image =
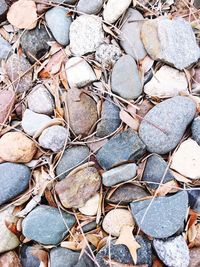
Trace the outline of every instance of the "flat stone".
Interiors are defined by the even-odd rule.
[[[173,97],[179,95],[180,92],[184,92],[187,93],[188,91],[188,82],[185,73],[174,68],[164,65],[154,74],[152,78],[149,82],[145,84],[144,88],[144,92],[148,95],[150,96],[162,98],[166,98]]]
[[[99,203],[100,199],[100,195],[98,193],[94,195],[94,196],[87,200],[84,206],[80,208],[79,209],[80,212],[85,215],[92,216],[96,215],[98,211]]]
[[[111,82],[111,87],[112,91],[121,97],[125,98],[126,99],[136,99],[142,92],[142,84],[139,75],[137,66],[135,61],[132,57],[128,55],[124,55],[116,62],[114,66],[112,71]]]
[[[98,13],[101,9],[103,5],[104,1],[102,0],[80,0],[77,5],[77,11],[80,12],[87,14],[93,14],[93,15]]]
[[[26,109],[23,115],[22,120],[22,127],[23,129],[28,135],[33,136],[34,136],[35,133],[44,127],[52,120],[49,116],[42,114],[36,113],[28,109]]]
[[[97,78],[91,66],[85,60],[80,57],[71,57],[67,62],[65,66],[68,83],[71,88],[75,87],[80,88],[85,86],[88,85],[96,80],[97,80]]]
[[[198,267],[200,264],[200,259],[199,255],[200,251],[200,247],[196,248],[194,248],[190,249],[190,260],[189,267]]]
[[[12,49],[12,48],[8,41],[6,41],[1,35],[0,38],[0,48],[1,46],[0,55],[0,60],[2,59],[6,59],[11,51]],[[0,1],[0,6],[1,6],[1,2],[3,1]],[[1,10],[1,7],[0,8]]]
[[[82,227],[82,229],[84,233],[89,232],[95,229],[96,229],[97,225],[96,220],[94,220],[90,222]]]
[[[132,214],[139,228],[146,234],[152,237],[157,238],[164,238],[169,237],[176,233],[180,228],[184,222],[188,207],[188,195],[186,191],[182,191],[177,193],[172,196],[166,197],[158,197],[151,203],[152,199],[135,202],[130,203]]]
[[[129,129],[125,131],[116,135],[109,140],[98,152],[96,156],[98,162],[103,168],[107,170],[115,166],[128,161],[135,161],[144,155],[146,148],[144,144],[138,136],[132,129]]]
[[[20,250],[20,260],[22,267],[40,267],[41,265],[45,265],[43,266],[46,267],[46,263],[48,262],[48,252],[44,250],[39,246],[32,246],[22,245],[21,249]]]
[[[1,0],[0,3],[0,23],[6,20],[6,16],[8,9],[8,5],[5,0]]]
[[[61,180],[65,178],[69,173],[71,171],[76,167],[81,164],[82,164],[86,161],[87,161],[90,154],[89,148],[87,146],[77,145],[78,146],[73,146],[66,149],[63,154],[56,168],[56,176],[59,176],[58,179]]]
[[[200,213],[200,187],[195,188],[197,187],[193,188],[191,188],[191,190],[186,191],[188,192],[189,200],[189,206],[194,210],[199,213]]]
[[[116,46],[111,44],[104,43],[97,47],[95,54],[95,59],[105,67],[109,67],[108,68],[112,67],[121,56],[122,54],[120,49]]]
[[[40,205],[30,212],[25,218],[22,223],[22,231],[23,235],[27,238],[46,245],[55,245],[62,241],[62,240],[68,233],[70,228],[74,225],[75,221],[74,216],[68,213],[60,211],[56,208],[44,205]]]
[[[192,133],[192,137],[198,144],[199,146],[200,144],[200,116],[199,116],[195,118],[193,122],[191,127]]]
[[[103,42],[104,37],[104,33],[102,27],[102,21],[98,16],[86,15],[82,15],[75,19],[72,23],[70,27],[70,48],[72,53],[78,56],[80,56],[89,53],[94,52],[99,45]]]
[[[147,54],[141,39],[141,28],[144,21],[144,19],[141,13],[135,9],[129,8],[123,20],[123,25],[121,29],[120,39],[120,44],[126,53],[127,54],[131,56],[136,60],[142,60]]]
[[[195,115],[196,110],[196,106],[193,100],[187,97],[181,96],[177,96],[166,100],[158,104],[149,111],[145,116],[140,125],[139,130],[139,135],[142,140],[146,145],[148,151],[152,153],[163,154],[167,153],[176,147],[180,141],[186,129],[186,128],[193,119]]]
[[[18,257],[16,253],[14,251],[10,251],[0,255],[0,266],[3,267],[3,266],[8,267],[22,267]]]
[[[177,17],[171,20],[166,17],[161,17],[151,20],[145,21],[142,27],[141,34],[142,40],[146,50],[151,57],[155,60],[160,60],[169,64],[181,70],[188,67],[199,59],[200,55],[200,50],[197,44],[195,36],[191,26],[187,21],[180,17]]]
[[[49,115],[53,113],[55,106],[54,100],[52,95],[51,94],[46,88],[44,85],[40,84],[34,87],[27,97],[28,107],[28,108],[34,112]]]
[[[13,91],[9,91],[4,90],[0,91],[0,123],[5,123],[8,117],[12,111],[12,107],[14,106],[15,98],[15,93]]]
[[[69,43],[69,30],[72,20],[71,16],[67,16],[67,14],[69,11],[70,10],[62,7],[54,7],[46,12],[45,14],[45,18],[47,25],[49,28],[56,41],[60,44],[64,46],[68,45]]]
[[[173,267],[188,267],[190,258],[189,257],[189,250],[187,246],[187,244],[183,236],[181,235],[179,236],[170,238],[166,240],[154,239],[153,241],[153,245],[155,249],[158,256],[166,266]]]

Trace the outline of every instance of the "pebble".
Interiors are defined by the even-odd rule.
[[[87,161],[90,154],[89,148],[87,146],[77,145],[78,146],[73,146],[66,149],[63,154],[56,168],[56,176],[59,176],[58,179],[61,180],[65,178],[69,173],[71,171],[76,167],[81,164],[82,164],[86,161]]]
[[[108,68],[112,67],[121,56],[122,54],[120,49],[116,46],[111,44],[104,43],[97,47],[95,54],[95,59],[105,67]]]
[[[129,180],[130,180],[136,176],[137,166],[135,163],[131,163],[127,164],[124,164],[117,167],[110,169],[112,170],[107,171],[102,174],[102,181],[103,185],[108,186],[113,186],[119,183],[128,181]]]
[[[189,257],[189,250],[187,246],[187,244],[183,236],[181,235],[179,236],[170,238],[166,240],[154,239],[153,241],[153,245],[155,249],[158,256],[166,266],[171,267],[188,267],[190,258]]]
[[[94,220],[86,224],[82,227],[83,232],[86,233],[91,231],[95,229],[97,226],[96,220]]]
[[[134,161],[138,159],[143,156],[146,150],[146,148],[144,144],[138,136],[132,129],[129,129],[125,131],[117,134],[108,141],[97,153],[96,157],[98,162],[102,167],[102,168],[107,170],[115,166],[125,162],[128,161]]]
[[[192,209],[197,212],[200,213],[200,187],[195,188],[197,187],[193,188],[191,188],[191,190],[186,191],[188,192],[189,200],[189,205],[191,208]]]
[[[146,50],[145,49],[140,36],[141,34],[141,28],[143,24],[144,20],[144,19],[141,13],[135,9],[129,8],[123,20],[123,25],[121,29],[120,39],[120,44],[126,53],[127,54],[131,56],[136,60],[142,60],[147,54]]]
[[[100,187],[101,178],[96,168],[92,167],[87,167],[83,169],[76,172],[76,173],[69,176],[65,178],[61,181],[57,182],[55,189],[56,193],[57,193],[62,204],[65,208],[79,208],[83,207],[90,198],[96,194]]]
[[[1,205],[11,200],[17,196],[24,191],[28,187],[30,179],[30,171],[28,167],[24,165],[20,164],[12,163],[1,163],[0,166],[0,185],[1,183],[0,192],[0,205]]]
[[[103,25],[102,20],[98,16],[86,15],[82,15],[75,19],[72,23],[70,27],[70,46],[71,52],[75,55],[79,56],[84,55],[88,53],[94,52],[98,46],[102,43],[104,38],[104,34],[102,26]]]
[[[152,78],[144,87],[144,91],[147,95],[160,98],[166,98],[173,97],[179,95],[179,93],[183,92],[188,93],[188,82],[185,73],[174,68],[164,65],[154,74]]]
[[[114,236],[118,237],[123,226],[127,225],[134,226],[134,224],[135,224],[131,214],[128,210],[116,208],[108,212],[105,216],[103,220],[102,226],[104,231],[113,236]]]
[[[50,149],[54,152],[58,152],[63,148],[65,144],[69,134],[68,130],[64,127],[62,126],[56,125],[47,128],[43,131],[38,140],[40,145],[44,148],[46,149]]]
[[[3,267],[22,267],[18,257],[16,253],[14,251],[10,251],[0,255],[0,266]]]
[[[198,9],[200,9],[200,1],[198,0],[194,0],[194,7]]]
[[[49,91],[48,91],[44,85],[40,84],[34,87],[27,97],[28,107],[31,111],[48,115],[52,114],[55,108],[55,105],[53,97]]]
[[[96,136],[101,138],[109,135],[115,131],[117,130],[117,129],[120,125],[121,121],[119,115],[120,110],[118,106],[114,104],[112,99],[111,99],[108,95],[102,105],[101,115],[101,119],[99,123],[97,124],[96,135]]]
[[[191,179],[199,179],[200,177],[200,147],[197,143],[197,142],[191,139],[185,140],[187,141],[182,142],[180,146],[177,151],[173,154],[172,159],[171,168],[176,171],[185,176]]]
[[[139,75],[138,69],[135,61],[132,57],[128,55],[124,55],[118,60],[114,66],[112,71],[111,82],[111,87],[112,91],[121,97],[125,98],[126,99],[136,99],[142,92],[142,84]]]
[[[69,11],[70,10],[62,7],[54,7],[46,12],[45,14],[45,18],[47,25],[49,28],[56,41],[60,44],[64,46],[68,45],[69,43],[69,31],[72,20],[71,16],[67,16],[67,14]]]
[[[7,119],[11,112],[12,108],[14,105],[15,97],[15,93],[13,91],[9,91],[4,90],[0,91],[0,123],[5,123]]]
[[[181,139],[188,125],[193,119],[195,115],[196,110],[196,106],[194,101],[187,97],[181,96],[177,96],[166,100],[158,104],[154,107],[145,115],[144,119],[141,123],[139,129],[139,135],[140,137],[147,147],[147,150],[152,153],[164,154],[167,153],[177,146]]]
[[[22,127],[25,132],[26,133],[31,136],[34,136],[36,132],[40,130],[48,124],[51,120],[52,119],[48,116],[43,114],[36,113],[30,110],[31,109],[26,109],[23,115],[22,120]]]
[[[18,54],[12,54],[8,59],[6,63],[6,68],[7,74],[11,82],[13,83],[14,91],[21,93],[28,91],[32,85],[32,72],[30,63],[29,63],[23,55],[21,56],[16,55]],[[19,79],[19,78],[23,73],[27,73],[24,75]]]
[[[79,210],[82,214],[90,216],[93,216],[97,214],[99,205],[100,197],[100,196],[98,193],[94,195],[94,196],[87,200],[83,207],[79,208]]]
[[[37,149],[37,148],[34,142],[23,134],[24,133],[18,132],[8,132],[1,137],[0,142],[0,157],[2,160],[17,163],[27,163],[32,160],[33,157]]]
[[[65,64],[67,78],[69,86],[72,88],[77,87],[75,88],[80,88],[90,84],[96,80],[97,80],[97,78],[91,66],[85,60],[80,57],[72,57],[67,61],[66,66]]]
[[[64,3],[67,4],[73,5],[74,4],[78,1],[76,0],[65,0]],[[63,0],[54,0],[51,2],[56,3],[62,4],[63,2]]]
[[[138,226],[143,232],[149,236],[156,238],[166,238],[171,236],[177,232],[180,228],[184,222],[188,207],[188,195],[186,191],[181,191],[169,197],[158,197],[151,203],[152,199],[135,202],[130,203],[132,214]],[[151,205],[149,209],[149,205]]]
[[[200,50],[197,44],[195,36],[193,30],[191,26],[187,21],[180,17],[177,17],[171,20],[166,17],[161,17],[151,20],[145,21],[142,26],[141,35],[145,48],[150,56],[155,60],[160,60],[169,64],[181,70],[188,67],[199,59],[200,55]]]
[[[198,144],[199,146],[200,144],[200,116],[199,116],[195,118],[192,124],[191,129],[192,133],[192,137]]]
[[[199,258],[200,252],[200,248],[193,248],[191,249],[190,250],[190,255],[189,253],[190,257],[190,262],[189,267],[199,267],[200,265],[200,256]]]
[[[12,49],[12,48],[8,41],[6,41],[1,35],[0,38],[0,48],[1,46],[0,55],[0,60],[2,59],[6,59],[11,51]],[[1,1],[0,4],[1,6]],[[1,9],[0,11],[1,13]]]
[[[20,261],[22,265],[22,267],[40,267],[41,265],[45,267],[47,267],[46,264],[48,261],[48,253],[40,247],[38,246],[32,246],[22,245],[21,249],[20,250]]]
[[[104,6],[103,17],[106,22],[111,24],[115,22],[128,8],[131,3],[131,0],[125,0],[121,1],[117,0],[108,0],[108,1],[105,7]]]
[[[104,1],[102,0],[79,0],[78,4],[77,5],[77,11],[80,12],[87,14],[92,14],[94,15],[98,13],[101,9],[103,5]]]
[[[62,240],[68,233],[70,228],[74,225],[75,221],[74,216],[68,213],[59,211],[58,209],[45,205],[40,205],[30,212],[25,218],[22,222],[22,231],[23,235],[27,238],[46,245],[55,245],[62,241]]]
[[[8,6],[5,0],[1,0],[0,3],[0,23],[1,23],[6,20],[6,14],[8,10]]]

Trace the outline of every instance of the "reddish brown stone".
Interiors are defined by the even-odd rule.
[[[12,251],[10,251],[5,253],[1,255],[0,256],[0,267],[22,267],[22,266],[16,253]]]

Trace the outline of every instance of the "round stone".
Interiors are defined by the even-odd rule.
[[[104,66],[107,67],[112,67],[117,60],[119,59],[122,54],[120,49],[116,46],[111,44],[102,43],[96,50],[95,57],[96,60]]]
[[[199,116],[195,118],[193,122],[191,127],[192,133],[192,137],[198,144],[199,146],[200,144],[200,116]]]
[[[82,13],[89,14],[97,14],[101,9],[103,5],[104,1],[102,0],[79,0],[78,4],[77,5],[77,11]]]
[[[83,214],[85,215],[92,216],[96,215],[98,210],[99,205],[100,195],[98,194],[96,194],[88,200],[83,207],[79,208],[79,211]]]

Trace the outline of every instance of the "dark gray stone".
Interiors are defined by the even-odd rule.
[[[74,225],[75,221],[75,217],[68,213],[64,212],[60,213],[60,211],[56,208],[44,205],[42,205],[37,207],[28,214],[25,218],[22,223],[22,229],[23,235],[27,238],[46,245],[55,245],[62,241],[62,240],[68,233],[70,228]]]
[[[188,192],[189,200],[189,206],[194,210],[199,213],[200,213],[200,187],[194,187],[196,188],[191,188],[191,189],[186,192]]]
[[[172,196],[166,197],[158,197],[153,200],[145,200],[136,202],[132,202],[130,205],[133,216],[138,226],[143,232],[152,237],[159,238],[164,238],[169,237],[176,233],[182,225],[184,221],[187,212],[188,204],[188,195],[186,191],[182,191],[177,193]]]
[[[11,51],[12,49],[11,45],[2,37],[0,35],[0,49],[1,47],[0,52],[0,60],[2,59],[6,59]],[[1,1],[0,4],[1,6]]]
[[[200,146],[200,116],[196,117],[198,118],[195,118],[193,122],[191,127],[192,133],[192,137]]]
[[[82,229],[84,233],[94,230],[97,226],[97,224],[95,220],[93,221],[92,221],[82,227]]]
[[[97,14],[101,9],[103,5],[104,0],[79,0],[77,7],[77,11],[88,14]]]
[[[2,163],[0,166],[0,205],[1,205],[7,202],[17,196],[21,193],[28,187],[30,178],[30,171],[28,167],[22,164],[10,163]]]
[[[194,117],[196,110],[196,105],[193,100],[187,97],[183,96],[177,96],[162,102],[158,104],[149,111],[145,116],[140,125],[139,130],[139,136],[147,146],[147,150],[152,153],[163,154],[167,153],[177,146],[181,139],[187,127]]]
[[[110,139],[98,152],[96,156],[98,163],[105,169],[109,169],[124,162],[131,161],[135,161],[144,155],[145,151],[145,147],[146,148],[144,144],[138,136],[133,130],[129,128],[129,129],[123,132],[118,134]]]
[[[8,10],[8,6],[5,0],[0,0],[0,23],[6,20],[6,15]]]
[[[195,8],[200,9],[200,0],[194,0],[194,4]]]
[[[46,256],[47,257],[48,257],[48,253],[43,250],[44,251],[41,251],[42,249],[38,247],[32,246],[22,245],[21,249],[20,250],[20,260],[22,267],[40,267],[41,261],[36,255],[37,255],[37,252],[43,253],[43,257],[45,252]]]

